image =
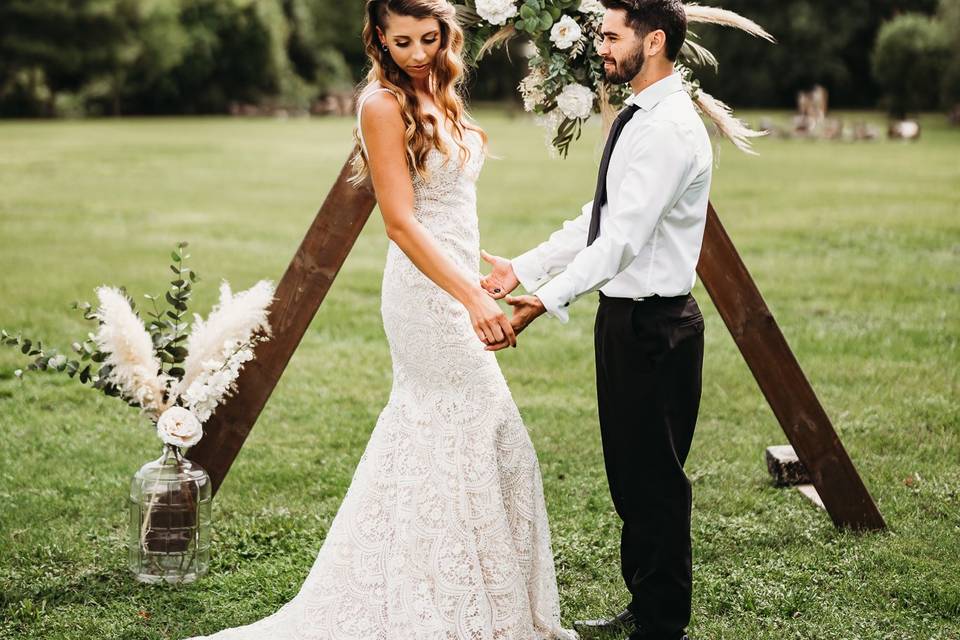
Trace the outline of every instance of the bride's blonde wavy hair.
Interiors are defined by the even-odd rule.
[[[448,159],[451,152],[440,134],[437,118],[432,114],[424,113],[409,75],[394,62],[389,52],[381,47],[377,33],[377,26],[386,33],[388,15],[393,14],[421,19],[434,18],[439,22],[441,43],[433,62],[431,80],[433,99],[444,118],[452,124],[452,136],[458,147],[461,166],[470,158],[470,150],[463,142],[465,130],[473,130],[480,134],[485,150],[488,138],[483,130],[470,122],[461,93],[465,77],[465,66],[462,58],[464,32],[457,22],[453,5],[446,0],[367,0],[365,22],[361,38],[372,67],[358,89],[359,97],[374,83],[392,92],[398,99],[405,128],[405,145],[409,163],[423,179],[429,176],[425,163],[429,152],[436,148]],[[358,150],[352,160],[351,184],[358,186],[367,182],[369,175],[368,160],[360,143],[359,130],[355,128],[354,135]]]

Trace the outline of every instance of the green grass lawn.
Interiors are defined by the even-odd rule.
[[[770,486],[762,452],[785,438],[702,287],[695,289],[707,319],[704,399],[688,470],[694,486],[694,639],[959,639],[960,627],[960,132],[929,116],[919,144],[764,140],[749,158],[722,144],[712,199],[889,525],[886,534],[856,535],[839,531],[798,493]],[[154,434],[132,409],[51,374],[13,379],[24,360],[10,349],[0,353],[0,638],[44,639],[176,639],[253,621],[272,612],[297,592],[331,521],[391,385],[388,348],[381,328],[379,288],[387,241],[376,213],[367,226],[215,501],[214,567],[202,582],[177,588],[140,586],[125,570],[126,494],[130,474],[160,451]],[[63,349],[90,329],[68,303],[91,298],[97,284],[125,284],[134,294],[163,292],[168,253],[177,240],[188,240],[201,281],[194,309],[206,315],[221,277],[240,289],[263,277],[279,278],[351,147],[350,119],[240,120],[216,118],[0,124],[0,327],[22,331]],[[545,318],[521,336],[521,348],[500,353],[500,361],[538,449],[546,485],[565,621],[612,612],[626,602],[618,571],[618,523],[607,494],[595,409],[591,297],[574,306],[568,326]],[[599,128],[590,126],[568,160],[548,160],[541,131],[527,121],[484,110],[479,115],[499,159],[489,161],[478,188],[483,248],[509,257],[537,243],[593,195]]]

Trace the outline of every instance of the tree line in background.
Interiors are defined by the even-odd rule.
[[[360,34],[364,0],[4,0],[0,5],[0,116],[50,116],[225,113],[235,104],[265,104],[305,110],[320,96],[351,91],[366,69]],[[724,0],[718,4],[758,21],[779,39],[775,46],[718,28],[702,28],[697,35],[720,59],[720,71],[702,70],[698,74],[705,89],[739,107],[792,107],[797,92],[819,83],[829,90],[833,107],[887,107],[894,115],[960,104],[960,0]],[[484,59],[480,71],[472,75],[470,92],[474,100],[517,99],[515,87],[524,74],[522,58],[499,53]]]

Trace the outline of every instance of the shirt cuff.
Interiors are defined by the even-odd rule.
[[[511,260],[513,270],[518,279],[528,293],[532,293],[542,286],[550,280],[549,274],[542,268],[541,262],[536,254],[537,249],[533,249]]]
[[[569,319],[568,309],[575,297],[574,287],[568,280],[564,272],[541,287],[535,294],[542,302],[548,315],[555,318],[562,324],[566,324]]]

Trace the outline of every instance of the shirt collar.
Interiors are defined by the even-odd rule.
[[[679,73],[674,72],[670,75],[654,83],[638,93],[631,95],[624,103],[628,105],[635,105],[646,111],[650,111],[660,103],[663,99],[672,94],[683,90],[682,80]]]

